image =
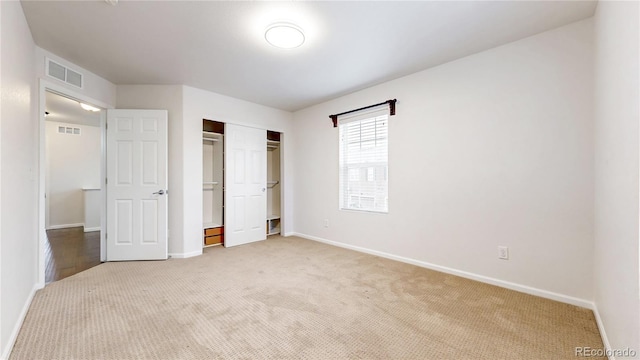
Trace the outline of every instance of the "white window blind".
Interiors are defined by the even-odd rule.
[[[389,113],[388,109],[356,114],[352,117],[339,117],[339,135],[340,139],[339,160],[339,176],[340,208],[345,209],[388,213],[388,119]]]

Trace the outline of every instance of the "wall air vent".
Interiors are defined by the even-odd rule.
[[[57,63],[52,60],[47,58],[46,61],[46,74],[51,77],[55,78],[68,84],[81,88],[83,87],[83,76],[81,73],[77,72]]]
[[[62,134],[81,135],[81,129],[76,127],[70,127],[62,126],[58,126],[58,133]]]

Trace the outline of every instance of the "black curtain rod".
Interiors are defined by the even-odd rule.
[[[390,110],[390,114],[391,116],[395,115],[395,105],[397,100],[395,99],[391,99],[393,100],[388,100],[377,104],[366,106],[358,109],[352,110],[329,116],[331,118],[334,127],[337,127],[338,116],[360,111],[379,106],[386,104],[389,104]]]

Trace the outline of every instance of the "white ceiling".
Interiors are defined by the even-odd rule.
[[[50,92],[46,92],[45,105],[45,111],[49,113],[44,120],[53,121],[75,124],[93,126],[100,126],[100,112],[92,112],[82,109],[79,102]]]
[[[342,2],[194,1],[138,1],[120,0],[116,7],[101,1],[23,1],[22,5],[36,44],[117,84],[183,84],[286,110],[293,111],[358,90],[592,16],[596,6],[596,1],[482,1]],[[299,48],[286,50],[274,48],[264,40],[264,29],[271,23],[282,20],[293,22],[305,30],[306,42]]]

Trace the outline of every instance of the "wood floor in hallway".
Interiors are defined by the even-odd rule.
[[[45,280],[47,284],[67,277],[78,273],[100,264],[100,231],[88,232],[85,233],[83,227],[70,228],[51,230],[47,230],[47,242],[45,250],[45,259],[46,263]]]

